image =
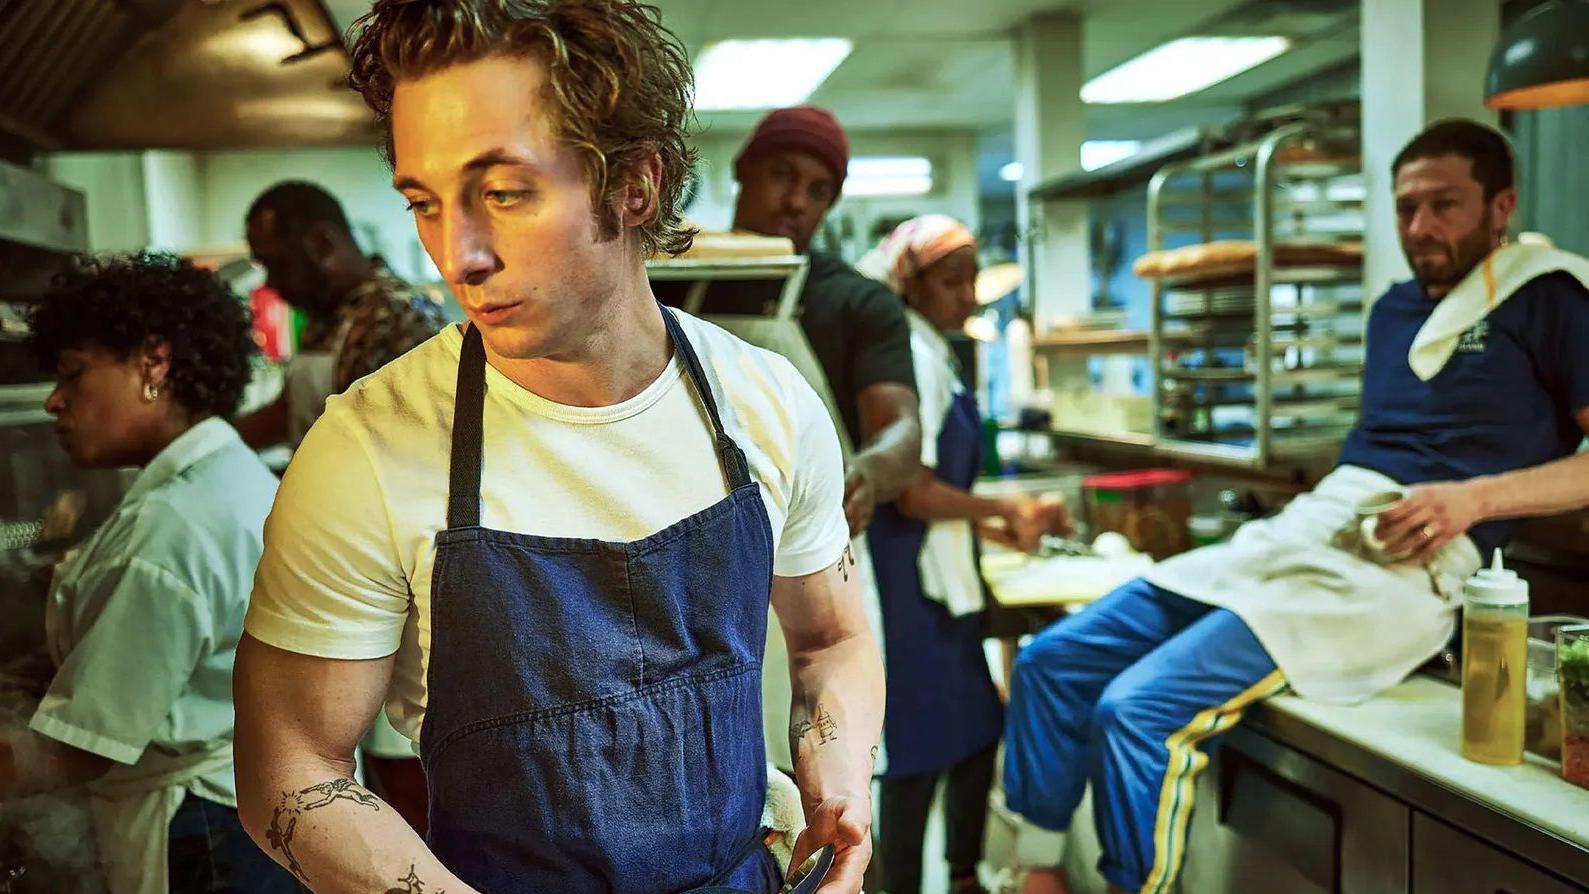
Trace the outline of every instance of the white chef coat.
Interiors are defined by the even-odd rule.
[[[50,593],[46,622],[49,650],[58,670],[29,726],[40,734],[117,762],[107,775],[90,785],[113,893],[164,890],[164,845],[171,816],[186,792],[233,807],[237,803],[229,748],[233,732],[232,669],[254,571],[261,553],[264,523],[278,482],[227,421],[211,417],[173,440],[143,469],[109,519],[58,572]],[[130,868],[140,860],[153,860],[158,842],[159,880],[147,878],[148,867]],[[126,819],[135,829],[104,822],[108,815]]]

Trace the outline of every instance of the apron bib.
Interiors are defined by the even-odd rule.
[[[743,453],[724,430],[706,375],[671,311],[661,309],[669,334],[711,422],[730,494],[720,502],[641,540],[627,543],[503,532],[479,525],[485,354],[477,328],[466,333],[460,362],[453,429],[447,529],[437,535],[427,707],[422,726],[421,755],[430,788],[429,844],[445,865],[471,886],[490,894],[629,891],[680,892],[711,886],[742,892],[774,892],[782,882],[762,840],[760,821],[767,785],[761,721],[761,663],[774,556],[770,522]]]
[[[943,770],[997,742],[1002,730],[1003,712],[982,645],[984,617],[980,612],[955,618],[945,606],[923,595],[918,562],[926,533],[926,523],[906,517],[891,503],[878,506],[868,532],[882,605],[888,697],[883,730],[889,758],[885,776],[896,777]],[[981,427],[974,396],[964,391],[953,398],[938,439],[937,477],[951,485],[968,491],[981,465]]]

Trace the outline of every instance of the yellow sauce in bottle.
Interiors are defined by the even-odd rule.
[[[1461,755],[1468,760],[1492,765],[1514,765],[1522,762],[1526,706],[1527,647],[1527,617],[1476,612],[1470,607],[1463,621],[1462,728]]]

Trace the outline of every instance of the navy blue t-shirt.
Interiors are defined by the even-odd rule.
[[[1529,282],[1464,334],[1444,369],[1426,383],[1411,371],[1406,357],[1416,335],[1437,304],[1415,281],[1394,285],[1372,308],[1368,325],[1360,420],[1348,437],[1339,462],[1376,470],[1406,485],[1464,479],[1527,468],[1572,454],[1584,436],[1572,414],[1589,406],[1589,293],[1570,275],[1558,271]],[[1469,532],[1483,556],[1506,542],[1515,530],[1515,520],[1482,523]]]

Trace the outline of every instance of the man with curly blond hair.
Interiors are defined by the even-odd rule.
[[[882,671],[851,571],[838,442],[821,402],[787,361],[655,302],[643,266],[648,255],[684,251],[692,236],[679,217],[692,86],[687,56],[654,7],[628,0],[379,0],[358,26],[352,78],[385,128],[395,187],[408,199],[420,238],[469,317],[332,399],[287,472],[271,520],[237,668],[239,812],[258,843],[317,892],[777,891],[782,881],[759,828],[766,785],[759,680],[769,600],[791,646],[797,774],[808,822],[794,858],[831,843],[837,855],[823,892],[857,892],[870,851],[870,773],[881,721]],[[394,725],[418,743],[431,792],[426,841],[352,779],[352,748],[383,701]]]

